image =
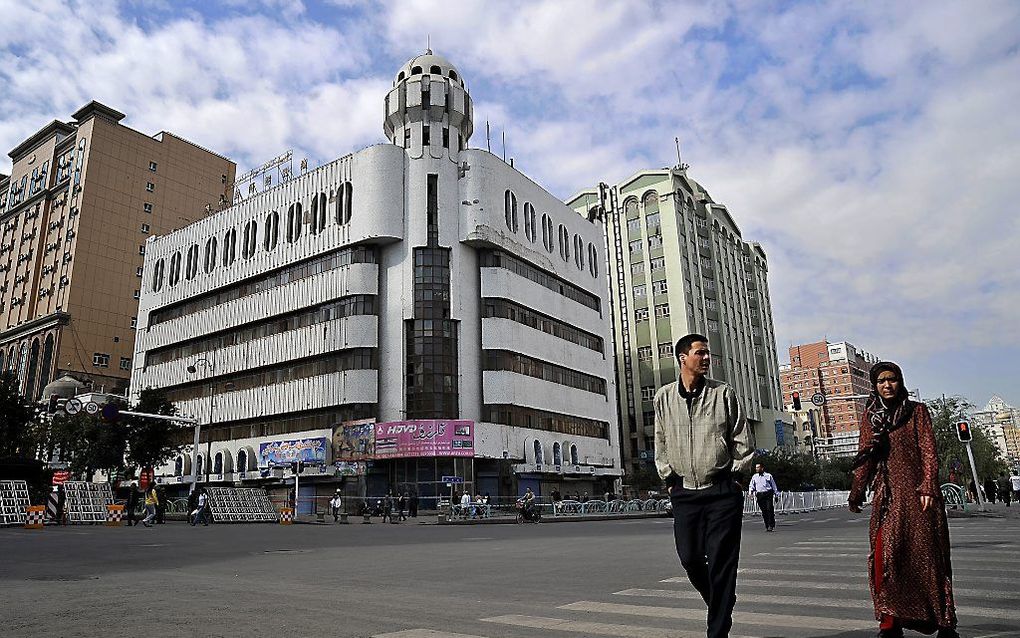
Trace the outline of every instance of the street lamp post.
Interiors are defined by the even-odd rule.
[[[198,479],[198,457],[199,451],[201,426],[199,420],[196,419],[194,437],[192,467],[192,483],[190,491],[192,493],[197,489]],[[210,374],[215,374],[215,366],[213,362],[205,357],[201,357],[187,367],[188,374],[196,374],[199,366],[207,368]],[[214,384],[210,378],[209,405],[208,422],[211,427],[212,423],[213,397]],[[210,459],[206,458],[206,465],[207,467]]]

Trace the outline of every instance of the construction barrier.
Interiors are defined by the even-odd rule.
[[[71,524],[94,523],[104,524],[107,520],[107,506],[114,503],[111,487],[109,483],[95,483],[72,481],[64,482],[65,502],[64,512],[67,520]]]
[[[293,523],[294,509],[289,507],[285,507],[280,509],[279,520],[279,524],[284,525],[289,525]]]
[[[27,506],[24,527],[27,529],[43,529],[44,526],[45,506]]]
[[[123,519],[125,506],[120,504],[110,504],[106,506],[107,508],[107,515],[106,526],[119,527],[123,525]]]
[[[0,482],[0,526],[9,525],[24,525],[26,521],[26,509],[29,505],[29,499],[27,482],[22,480],[5,480]]]

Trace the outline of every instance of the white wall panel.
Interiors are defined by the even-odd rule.
[[[608,399],[604,396],[536,378],[508,371],[483,371],[483,399],[485,404],[506,404],[532,408],[592,419],[606,421],[612,424],[615,420],[615,409]]]
[[[602,336],[604,340],[609,340],[608,310],[603,303],[602,311],[606,315],[605,319],[592,309],[521,276],[502,268],[481,268],[481,297],[491,297],[506,298],[597,335]]]
[[[213,423],[220,423],[286,414],[319,408],[325,408],[354,403],[375,403],[377,399],[377,370],[349,370],[264,387],[217,394],[213,399]],[[210,400],[206,397],[177,403],[180,413],[194,415],[204,424],[208,423]]]
[[[483,318],[481,322],[482,326],[482,349],[502,349],[516,352],[556,364],[570,369],[605,378],[607,371],[611,373],[612,368],[603,355],[590,349],[508,319],[500,318]]]

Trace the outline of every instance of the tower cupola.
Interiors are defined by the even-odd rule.
[[[420,145],[450,148],[451,155],[466,147],[473,130],[473,107],[462,77],[457,69],[445,58],[429,50],[424,54],[411,58],[397,73],[391,90],[385,97],[384,133],[391,142],[409,148]]]

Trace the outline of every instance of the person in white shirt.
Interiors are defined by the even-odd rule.
[[[471,497],[469,492],[465,491],[461,497],[460,506],[461,504],[461,513],[463,516],[467,516],[471,514]]]
[[[334,522],[337,522],[340,510],[342,506],[341,492],[338,489],[330,502],[333,518],[334,516]]]
[[[755,472],[751,478],[749,490],[749,494],[755,496],[762,514],[764,524],[767,532],[773,532],[775,525],[774,503],[779,491],[773,476],[765,471],[764,464],[760,462],[755,465]]]
[[[1013,473],[1009,478],[1013,492],[1013,499],[1019,501],[1020,501],[1020,475]]]

